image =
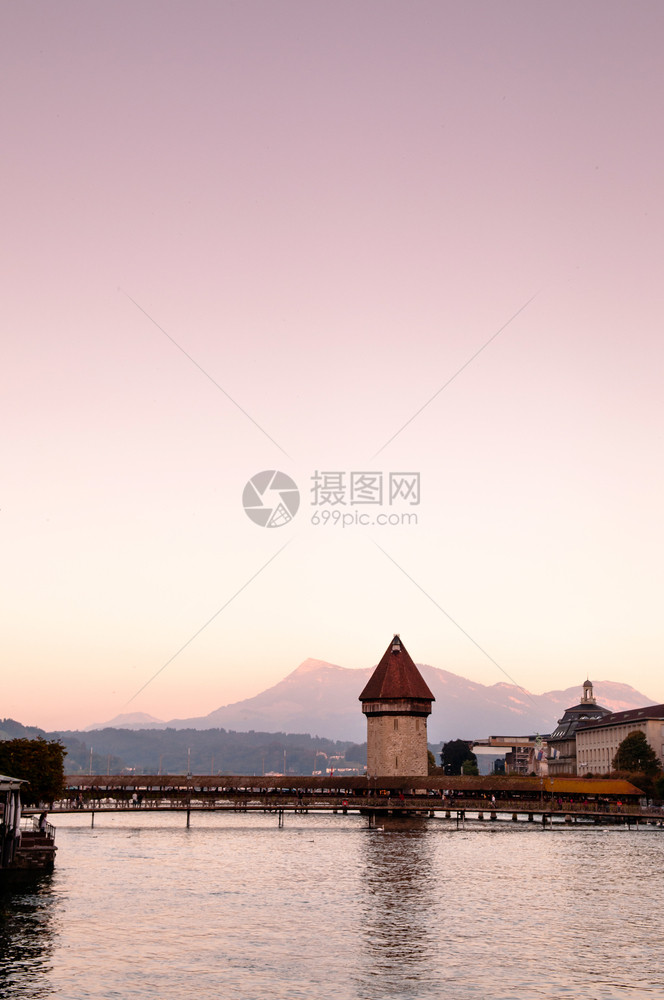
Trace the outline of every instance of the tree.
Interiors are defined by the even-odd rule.
[[[468,759],[463,762],[461,766],[461,774],[466,775],[479,776],[479,771],[478,766],[476,762],[476,757],[477,756],[473,755],[473,760]]]
[[[436,764],[436,760],[434,755],[432,751],[428,749],[427,753],[428,759],[428,774],[431,775],[436,773],[438,769]]]
[[[345,760],[351,763],[358,763],[362,765],[366,765],[367,759],[367,745],[366,743],[362,745],[352,744],[345,750]]]
[[[651,776],[661,770],[660,764],[657,755],[647,740],[644,731],[636,730],[628,735],[620,744],[612,763],[613,769],[619,771],[637,772]]]
[[[472,764],[477,765],[477,759],[470,749],[470,744],[466,741],[460,739],[456,739],[443,744],[440,756],[442,766],[446,775],[461,775],[463,762],[468,761]]]
[[[13,739],[0,742],[0,773],[29,782],[22,788],[21,795],[24,804],[35,805],[41,802],[52,802],[61,796],[64,790],[64,760],[66,749],[59,740],[48,741],[40,737],[36,739]]]

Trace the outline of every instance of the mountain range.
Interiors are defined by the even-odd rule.
[[[366,724],[358,698],[374,668],[350,669],[314,659],[307,659],[280,682],[253,697],[218,708],[204,716],[163,721],[141,713],[119,716],[109,722],[87,726],[87,731],[109,727],[133,729],[205,729],[222,728],[239,732],[253,731],[304,733],[336,740],[363,742],[366,738]],[[578,686],[534,695],[515,685],[500,682],[489,686],[474,682],[448,671],[423,664],[417,664],[436,699],[428,726],[429,742],[434,743],[455,738],[478,739],[493,735],[550,734],[566,708],[580,702],[583,680]],[[610,681],[597,681],[593,683],[596,701],[613,712],[652,705],[653,701],[629,685]]]

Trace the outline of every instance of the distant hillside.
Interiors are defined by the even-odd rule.
[[[46,734],[42,729],[32,726],[26,726],[10,718],[0,719],[0,740],[21,739],[36,739],[40,737],[46,738]]]
[[[308,733],[334,740],[361,742],[366,739],[366,724],[358,698],[373,668],[350,669],[309,658],[281,681],[254,697],[219,708],[202,717],[172,720],[167,723],[132,723],[131,728],[209,729],[220,728],[242,732],[254,730]],[[491,735],[516,735],[551,732],[566,708],[579,702],[582,691],[582,681],[575,687],[534,696],[513,685],[501,682],[491,686],[475,683],[448,671],[426,665],[419,666],[436,699],[429,722],[429,737],[432,744],[454,738],[480,738]],[[609,681],[596,681],[593,688],[599,704],[614,711],[654,704],[652,700],[628,685]]]
[[[321,739],[305,734],[262,732],[228,732],[223,729],[133,729],[108,727],[94,731],[94,749],[87,741],[89,734],[84,731],[61,731],[49,732],[33,727],[27,727],[11,719],[0,720],[0,739],[18,738],[60,740],[66,748],[65,770],[67,774],[90,773],[101,775],[134,771],[138,774],[185,774],[189,768],[192,774],[262,774],[273,773],[310,774],[315,770],[354,770],[361,773],[366,764],[366,744]]]

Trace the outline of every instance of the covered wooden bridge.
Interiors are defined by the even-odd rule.
[[[500,776],[478,777],[471,776],[391,777],[344,776],[140,775],[69,775],[64,798],[53,806],[55,810],[186,809],[261,811],[295,810],[424,813],[432,815],[442,812],[532,813],[653,814],[643,808],[641,790],[624,780]]]

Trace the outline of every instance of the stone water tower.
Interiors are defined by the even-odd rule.
[[[367,717],[367,773],[369,777],[394,776],[424,776],[428,774],[427,720],[434,697],[397,634],[391,642],[360,696],[363,712]]]

